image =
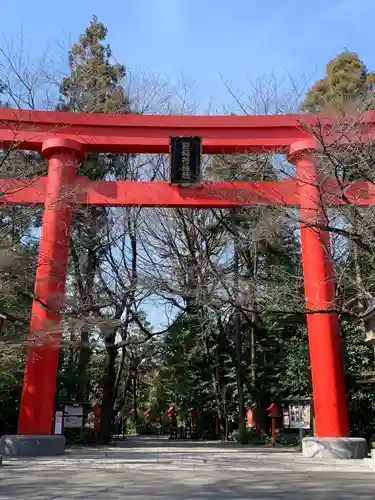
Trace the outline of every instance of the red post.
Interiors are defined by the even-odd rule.
[[[97,437],[99,435],[100,427],[100,423],[101,407],[99,403],[97,402],[94,407],[93,409],[94,417],[94,430]]]
[[[22,396],[18,428],[18,434],[47,435],[51,433],[60,342],[61,308],[64,300],[66,275],[69,252],[69,240],[72,217],[72,191],[71,186],[75,179],[77,163],[84,155],[83,146],[78,142],[67,139],[49,139],[43,143],[42,154],[49,159],[48,181],[44,209],[42,230],[34,292],[37,299],[33,302]]]
[[[272,417],[272,423],[271,434],[272,446],[275,447],[276,445],[276,436],[277,426],[277,422],[276,418]]]
[[[267,407],[267,411],[269,412],[268,416],[271,417],[272,421],[272,427],[271,434],[272,442],[272,446],[276,446],[277,423],[277,421],[281,416],[281,412],[278,406],[274,403],[272,403],[268,409]]]
[[[335,292],[333,268],[329,245],[329,234],[319,228],[325,223],[325,217],[320,199],[319,180],[316,164],[312,154],[316,147],[315,139],[306,139],[292,144],[290,152],[291,160],[295,162],[299,189],[300,205],[302,260],[303,267],[311,368],[315,417],[316,423],[316,433],[318,437],[346,437],[350,434],[344,377],[343,361],[338,318],[336,312],[331,312],[335,303]]]

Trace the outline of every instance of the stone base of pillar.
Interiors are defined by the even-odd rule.
[[[0,438],[0,455],[6,456],[19,457],[57,456],[64,454],[65,448],[65,437],[61,435],[5,435]]]
[[[323,459],[362,459],[366,457],[368,452],[368,448],[367,441],[363,438],[329,438],[307,437],[302,440],[302,453],[304,457]]]

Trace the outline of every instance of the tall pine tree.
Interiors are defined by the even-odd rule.
[[[72,46],[68,58],[70,74],[62,80],[60,90],[61,94],[58,109],[62,111],[93,113],[129,113],[130,103],[124,88],[125,66],[113,62],[111,48],[106,42],[107,28],[94,16],[77,43]],[[96,313],[93,309],[98,292],[97,288],[97,278],[103,256],[102,238],[109,211],[106,207],[81,207],[75,214],[71,242],[71,253],[72,289],[73,299],[83,318]],[[61,364],[63,369],[68,373],[77,366],[77,387],[74,396],[80,399],[87,399],[92,388],[89,375],[91,326],[82,320],[80,328],[81,345],[77,360],[69,356]],[[125,155],[89,153],[77,172],[94,180],[98,180],[124,174],[129,158]],[[103,394],[102,419],[103,425],[111,420],[114,385],[113,375],[115,370],[117,350],[113,348],[114,338],[108,342]],[[108,424],[104,432],[104,441],[110,437]]]
[[[112,54],[110,46],[102,43],[106,40],[108,30],[104,24],[98,22],[97,16],[93,16],[92,20],[79,39],[78,43],[74,44],[69,54],[69,61],[70,75],[62,80],[60,89],[61,95],[60,109],[66,111],[97,113],[124,113],[129,112],[130,104],[125,92],[123,84],[126,72],[123,64],[116,64],[112,62]]]
[[[323,111],[329,109],[340,111],[344,110],[348,106],[358,105],[361,107],[373,108],[375,104],[373,91],[375,80],[375,73],[367,70],[366,66],[356,53],[348,51],[344,51],[331,60],[326,67],[326,76],[316,82],[308,92],[301,106],[301,110],[310,112]]]

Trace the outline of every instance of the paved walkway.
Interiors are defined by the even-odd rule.
[[[0,470],[0,499],[61,500],[77,499],[86,500],[94,499],[158,500],[249,499],[254,500],[277,499],[296,500],[325,499],[336,500],[375,499],[375,471],[368,470],[362,461],[327,461],[302,458],[299,452],[289,449],[244,448],[230,443],[214,443],[172,442],[163,438],[129,438],[118,446],[101,449],[70,449],[65,456],[57,459],[39,459],[29,460],[5,459]]]

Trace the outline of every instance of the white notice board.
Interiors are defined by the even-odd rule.
[[[289,424],[290,428],[303,429],[311,429],[311,404],[299,405],[295,404],[293,405],[289,405]]]

